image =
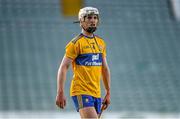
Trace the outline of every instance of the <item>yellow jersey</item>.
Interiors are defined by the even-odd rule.
[[[71,82],[70,95],[72,96],[85,94],[83,95],[90,95],[99,98],[101,97],[100,81],[102,73],[102,58],[105,57],[106,57],[106,47],[105,43],[102,38],[99,37],[95,35],[92,36],[94,37],[88,37],[84,35],[81,32],[81,34],[77,36],[73,39],[67,44],[66,49],[65,56],[72,59],[73,60],[72,64],[73,74],[73,78]]]

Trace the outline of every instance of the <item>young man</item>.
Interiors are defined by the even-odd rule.
[[[64,86],[66,78],[66,74],[69,66],[72,62],[73,71],[74,75],[71,83],[70,94],[77,110],[80,114],[81,118],[98,118],[98,114],[100,114],[101,110],[101,106],[102,102],[105,106],[104,110],[105,109],[107,108],[110,103],[110,72],[107,64],[106,57],[106,46],[104,40],[99,37],[93,34],[95,31],[99,23],[99,13],[98,9],[91,7],[86,7],[79,10],[79,19],[80,25],[82,29],[82,33],[76,37],[71,41],[70,41],[66,47],[66,49],[64,57],[60,65],[57,76],[57,88],[56,105],[63,109],[66,105],[66,99],[64,93]],[[101,96],[100,81],[102,75],[103,82],[106,90],[106,94],[103,100],[103,103],[101,100]]]

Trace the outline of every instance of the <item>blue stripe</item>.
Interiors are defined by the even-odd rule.
[[[101,66],[102,64],[102,53],[90,53],[88,54],[80,54],[75,60],[75,61],[77,65],[90,66]]]

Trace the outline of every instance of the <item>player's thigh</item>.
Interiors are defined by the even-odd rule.
[[[79,109],[79,111],[82,119],[83,118],[98,118],[97,112],[96,111],[94,107],[86,107]]]

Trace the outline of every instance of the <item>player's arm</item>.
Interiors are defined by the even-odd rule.
[[[103,102],[106,106],[105,105],[105,110],[107,108],[110,103],[110,72],[107,62],[106,57],[103,57],[102,64],[102,72],[103,82],[106,90],[106,94],[104,99]]]
[[[63,109],[66,105],[66,99],[64,93],[64,86],[66,78],[66,75],[68,68],[70,65],[72,61],[73,60],[69,58],[65,56],[64,56],[62,61],[59,67],[57,77],[57,89],[56,104],[57,106]]]

